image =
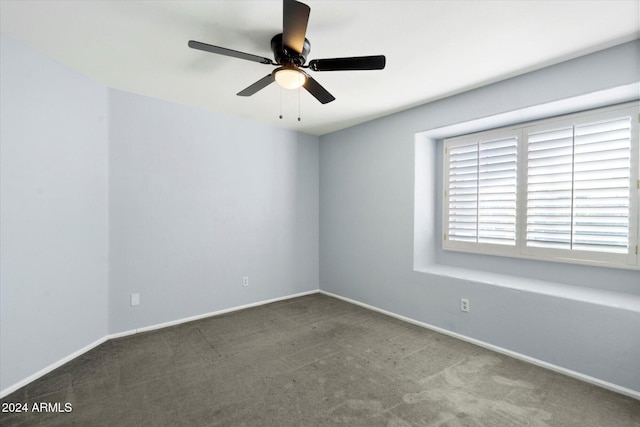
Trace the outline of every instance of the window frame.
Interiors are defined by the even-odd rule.
[[[522,123],[491,130],[447,138],[443,142],[443,170],[442,225],[443,229],[442,240],[442,250],[461,252],[537,260],[640,270],[640,259],[638,253],[638,246],[640,238],[640,137],[639,133],[640,111],[640,102],[632,102],[534,121]],[[624,116],[629,116],[631,120],[629,199],[629,234],[628,251],[624,253],[615,253],[570,249],[543,248],[527,246],[527,154],[528,135],[531,131],[570,125],[575,126]],[[510,135],[517,137],[517,185],[516,208],[516,242],[513,246],[452,240],[448,239],[449,223],[449,147],[467,144],[474,140],[485,140]]]

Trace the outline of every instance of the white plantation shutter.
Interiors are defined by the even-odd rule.
[[[448,239],[456,241],[477,242],[478,171],[478,144],[474,142],[470,144],[451,147],[448,148],[449,161],[448,188]]]
[[[627,253],[629,244],[630,136],[630,117],[625,118],[548,130],[528,134],[527,155],[527,229],[526,236],[527,246],[618,253]]]
[[[494,255],[635,269],[640,269],[638,241],[640,237],[640,137],[639,133],[640,103],[634,103],[604,108],[511,127],[446,139],[444,145],[443,249]]]
[[[630,154],[631,120],[627,118],[577,126],[575,130],[574,157],[573,224],[573,242],[572,249],[619,253],[627,253],[629,241],[629,219],[630,171],[631,161]]]
[[[573,140],[573,127],[529,134],[528,138],[527,201],[527,230],[526,237],[528,246],[568,249],[571,247],[571,227]]]
[[[508,245],[515,245],[516,235],[517,154],[517,137],[513,136],[509,138],[479,143],[478,194],[478,242]]]
[[[449,240],[455,241],[485,243],[504,245],[515,245],[516,237],[517,143],[517,137],[509,136],[502,138],[454,144],[447,147],[448,161],[447,215],[448,219],[447,235]]]

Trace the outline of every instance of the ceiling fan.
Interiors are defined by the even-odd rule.
[[[268,58],[191,40],[187,44],[191,48],[274,66],[279,66],[274,71],[236,94],[242,96],[251,96],[275,81],[282,87],[286,89],[297,89],[302,87],[323,104],[332,102],[336,98],[307,73],[302,69],[309,69],[313,71],[379,70],[385,67],[386,59],[384,55],[321,59],[314,59],[305,65],[310,49],[310,41],[305,37],[310,11],[310,6],[295,0],[283,0],[283,32],[274,36],[271,40],[271,49],[274,55],[275,61]]]

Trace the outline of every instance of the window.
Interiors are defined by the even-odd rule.
[[[447,139],[444,144],[444,249],[498,255],[633,268],[638,268],[638,166],[638,103],[496,130]]]

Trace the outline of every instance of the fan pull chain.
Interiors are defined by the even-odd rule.
[[[298,119],[297,119],[300,123],[301,119],[301,108],[300,97],[300,93],[301,91],[299,87],[298,89]]]
[[[281,87],[279,92],[280,94],[279,109],[280,113],[279,115],[279,119],[283,119],[283,112],[282,114],[283,108],[283,102],[282,89]],[[301,119],[301,94],[300,96],[301,91],[302,90],[298,89],[298,117],[297,119],[300,123]]]

